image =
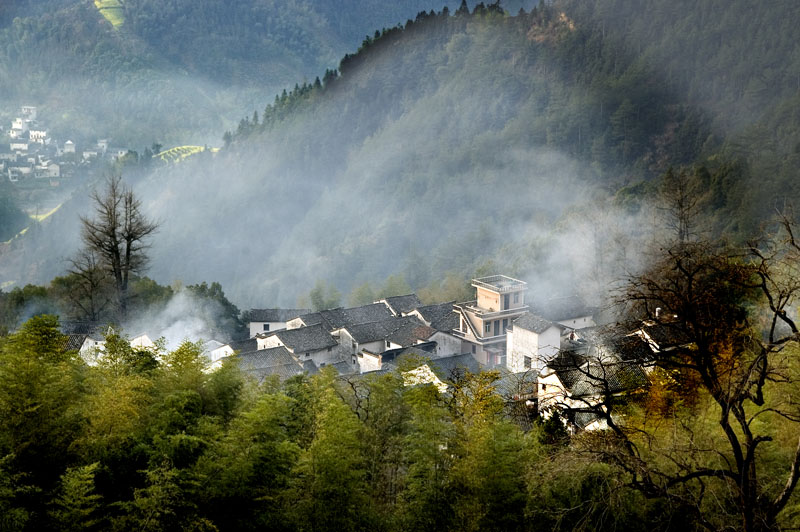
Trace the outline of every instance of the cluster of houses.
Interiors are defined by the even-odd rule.
[[[595,311],[575,296],[538,302],[533,308],[526,303],[527,283],[500,274],[472,280],[476,300],[425,305],[413,294],[386,298],[367,305],[314,312],[307,309],[253,309],[248,312],[250,339],[227,343],[211,340],[202,345],[212,370],[233,359],[243,371],[260,381],[272,375],[284,380],[301,373],[312,374],[329,365],[344,377],[396,370],[400,359],[419,361],[416,368],[403,374],[408,383],[430,382],[445,391],[454,372],[497,368],[501,373],[501,387],[514,399],[546,419],[556,413],[572,430],[604,428],[603,401],[611,395],[631,394],[648,386],[648,375],[658,354],[687,344],[666,320],[638,324],[632,327],[596,326]],[[72,346],[84,355],[102,350],[102,331],[96,330],[70,334]],[[145,334],[130,340],[133,347],[146,348],[154,344]]]
[[[30,179],[47,180],[51,185],[58,186],[60,177],[69,177],[74,173],[76,166],[89,165],[101,158],[115,159],[124,155],[129,150],[110,147],[108,139],[101,139],[95,144],[89,145],[79,151],[72,140],[66,140],[63,144],[52,138],[49,131],[37,118],[37,108],[33,106],[22,106],[19,110],[18,116],[12,120],[11,127],[5,132],[9,143],[0,143],[0,175],[4,175],[13,183]]]

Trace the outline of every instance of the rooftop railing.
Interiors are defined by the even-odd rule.
[[[522,290],[526,289],[528,283],[502,275],[494,275],[472,280],[472,286],[485,288],[494,292],[503,293]]]

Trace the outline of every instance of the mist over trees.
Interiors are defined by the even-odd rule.
[[[759,48],[757,60],[739,52],[748,68],[717,69],[711,64],[671,64],[666,74],[655,59],[680,41],[682,53],[710,46],[701,33],[680,31],[707,8],[692,4],[681,10],[626,9],[609,2],[643,35],[657,12],[660,40],[634,40],[584,3],[559,2],[513,16],[470,6],[470,13],[424,11],[402,26],[384,28],[364,38],[359,52],[345,56],[337,69],[301,84],[250,110],[226,136],[230,148],[158,169],[133,184],[152,216],[172,219],[176,229],[160,237],[153,250],[152,275],[161,282],[219,280],[241,305],[259,305],[254,297],[293,307],[311,280],[324,280],[347,294],[354,287],[401,272],[412,287],[424,287],[450,272],[464,278],[489,260],[508,273],[534,278],[548,272],[542,286],[571,285],[576,280],[619,278],[632,263],[645,226],[653,223],[652,205],[658,200],[657,178],[669,171],[689,176],[698,210],[709,213],[710,234],[745,239],[755,232],[765,210],[793,191],[791,151],[783,135],[779,144],[748,133],[793,115],[775,111],[792,103],[786,75],[777,80],[781,91],[736,91],[755,70],[790,55],[792,42],[766,36],[775,18],[792,19],[796,9],[748,11],[747,4],[734,2],[718,22],[720,36],[737,32],[737,46]],[[68,234],[58,237],[41,232],[21,244],[26,260],[7,260],[7,278],[45,283],[63,268],[53,256],[69,256],[70,208],[52,221]],[[738,114],[741,124],[734,127],[724,119],[726,109],[712,105],[714,85],[741,109],[764,110]],[[711,74],[724,71],[740,77],[727,84]],[[794,126],[777,124],[770,130],[790,132]],[[178,264],[174,256],[194,257]],[[758,47],[767,38],[776,46]],[[502,224],[493,221],[502,208]],[[79,197],[71,211],[81,210]]]

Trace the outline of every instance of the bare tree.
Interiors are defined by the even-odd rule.
[[[774,530],[800,478],[800,403],[794,400],[797,346],[800,334],[791,310],[800,292],[800,244],[795,239],[795,225],[784,217],[781,236],[762,243],[752,243],[747,251],[720,249],[703,242],[677,243],[647,273],[631,278],[619,301],[627,306],[628,316],[657,325],[681,338],[682,347],[656,353],[656,362],[662,377],[673,380],[676,408],[622,417],[610,400],[585,406],[607,421],[608,431],[581,437],[584,451],[621,469],[630,485],[650,497],[663,497],[687,509],[694,509],[697,523],[711,530],[727,527],[749,531]],[[791,430],[796,442],[794,451],[784,450],[785,462],[780,464],[765,444]],[[695,393],[697,407],[688,407],[685,398]],[[727,518],[718,518],[729,509],[734,511]],[[604,379],[596,378],[602,388]]]
[[[664,176],[661,185],[660,193],[666,218],[667,227],[673,231],[679,243],[685,243],[696,236],[696,225],[699,212],[698,205],[698,193],[693,187],[691,178],[687,171],[683,169],[676,173],[671,167]]]
[[[125,186],[119,176],[113,176],[107,180],[105,190],[101,193],[95,190],[91,196],[95,206],[95,214],[93,218],[81,217],[82,227],[82,238],[88,252],[95,254],[98,262],[113,278],[120,313],[124,315],[127,310],[129,276],[145,270],[148,261],[147,250],[149,246],[146,242],[147,238],[157,231],[159,224],[146,218],[141,211],[141,201],[135,197],[132,190]]]
[[[54,279],[53,284],[71,308],[71,314],[73,318],[95,322],[99,320],[112,301],[113,297],[111,278],[108,273],[99,262],[96,254],[93,250],[84,248],[77,253],[70,261],[70,267],[67,276]]]

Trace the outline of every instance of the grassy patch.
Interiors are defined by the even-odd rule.
[[[203,152],[206,148],[202,146],[179,146],[160,152],[154,156],[166,162],[176,162],[195,154]],[[218,148],[211,148],[209,151],[214,152],[218,151]]]
[[[104,17],[111,23],[114,28],[120,27],[125,21],[123,7],[121,0],[95,0],[94,3],[97,8]]]
[[[56,212],[61,206],[61,204],[60,204],[48,212],[44,214],[34,215],[30,215],[30,218],[39,222],[40,222],[44,220]]]

